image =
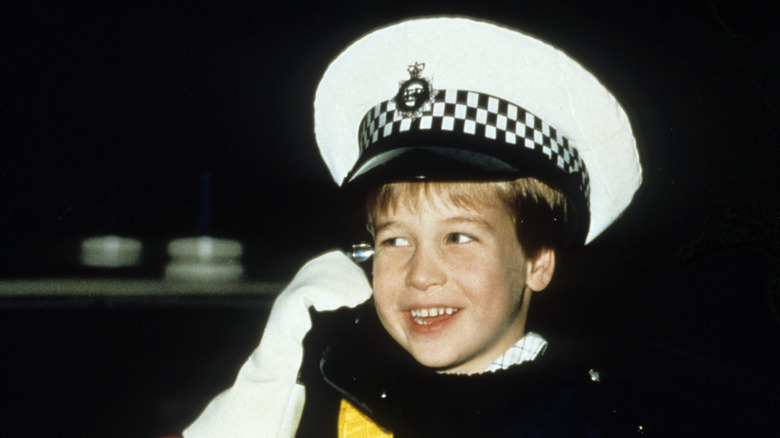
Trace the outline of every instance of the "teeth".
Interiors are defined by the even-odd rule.
[[[443,307],[438,308],[420,309],[414,309],[410,312],[412,317],[416,322],[420,323],[422,322],[422,318],[435,317],[443,315],[451,315],[459,311],[459,308]]]

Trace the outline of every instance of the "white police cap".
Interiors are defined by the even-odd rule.
[[[563,190],[575,204],[583,228],[581,238],[588,244],[613,222],[629,204],[641,182],[642,174],[635,142],[627,116],[612,94],[590,73],[563,52],[524,33],[489,23],[463,18],[438,17],[409,20],[376,30],[355,41],[331,63],[320,82],[315,99],[315,135],[322,155],[337,185],[349,185],[361,180],[378,181],[418,177],[453,180],[472,172],[481,178],[500,179],[532,175]],[[369,179],[381,173],[383,179]]]

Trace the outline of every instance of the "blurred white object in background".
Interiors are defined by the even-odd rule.
[[[81,254],[80,258],[82,265],[93,267],[115,268],[124,267],[136,266],[140,263],[142,246],[141,242],[135,239],[112,235],[90,237],[81,242]]]
[[[165,280],[193,281],[233,281],[242,279],[244,272],[240,259],[243,253],[243,247],[239,241],[227,239],[220,239],[204,236],[177,239],[170,242],[168,246],[168,254],[171,259],[165,270]]]

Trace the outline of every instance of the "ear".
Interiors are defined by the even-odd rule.
[[[535,259],[526,261],[527,268],[526,277],[526,285],[532,290],[536,292],[543,290],[549,285],[553,275],[555,267],[555,253],[553,249],[549,248],[543,248]]]

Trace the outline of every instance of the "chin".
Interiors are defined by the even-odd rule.
[[[445,372],[449,369],[453,368],[457,366],[457,362],[452,358],[441,357],[437,355],[417,354],[412,353],[412,355],[417,362],[426,367]]]

